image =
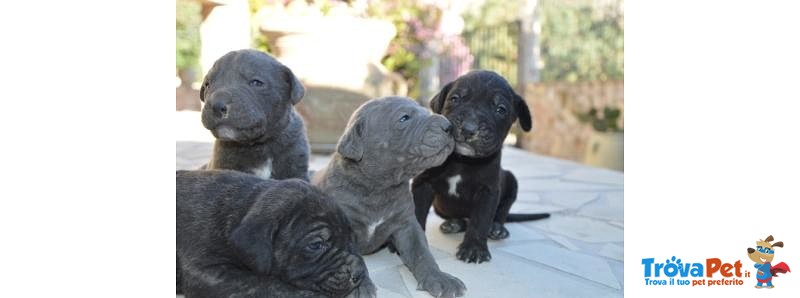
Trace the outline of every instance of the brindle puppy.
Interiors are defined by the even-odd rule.
[[[187,298],[200,297],[342,297],[349,294],[356,297],[375,297],[376,289],[370,280],[363,260],[358,253],[353,232],[345,215],[332,199],[307,183],[298,179],[279,180],[265,180],[253,175],[227,170],[176,171],[177,273],[178,292],[184,292]]]

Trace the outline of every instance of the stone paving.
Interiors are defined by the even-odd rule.
[[[432,212],[427,223],[427,238],[433,254],[442,270],[460,278],[468,286],[467,297],[623,297],[623,228],[623,198],[624,182],[623,173],[590,167],[576,163],[534,154],[507,146],[503,153],[503,167],[513,172],[519,181],[519,196],[511,212],[552,212],[551,218],[532,222],[506,224],[512,236],[505,240],[488,242],[493,259],[488,263],[468,264],[454,258],[456,249],[464,234],[442,235],[437,226],[443,221]],[[378,297],[431,297],[425,292],[416,290],[416,281],[397,256],[383,250],[365,258],[372,279],[378,287]],[[194,169],[206,162],[210,156],[213,139],[200,123],[198,112],[177,112],[176,169]],[[312,155],[309,168],[316,170],[327,164],[330,156]]]

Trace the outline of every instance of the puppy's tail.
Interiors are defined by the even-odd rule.
[[[508,214],[507,219],[506,217],[506,222],[512,222],[529,221],[542,219],[549,218],[551,214],[547,213],[534,213],[532,214]]]

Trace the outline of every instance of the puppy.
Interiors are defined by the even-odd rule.
[[[366,267],[355,246],[355,237],[345,215],[328,196],[299,179],[265,180],[253,175],[229,170],[176,171],[177,279],[178,293],[184,292],[187,298],[198,297],[342,297],[349,294],[354,297],[375,297],[376,289],[369,278]]]
[[[304,88],[289,69],[267,54],[254,50],[241,50],[230,52],[217,60],[204,79],[200,92],[201,101],[205,102],[202,112],[202,123],[216,137],[212,157],[206,169],[231,169],[255,174],[266,179],[276,179],[297,178],[308,180],[308,167],[309,147],[303,121],[293,108],[304,95]]]
[[[400,257],[419,283],[419,289],[423,289],[436,297],[447,297],[462,296],[466,288],[461,280],[441,271],[429,251],[424,233],[416,221],[409,180],[427,168],[441,164],[453,149],[454,143],[449,131],[451,124],[441,115],[434,115],[410,99],[401,97],[387,97],[368,101],[354,112],[331,160],[327,167],[315,173],[312,182],[334,198],[345,211],[357,236],[359,251],[363,254],[373,253],[389,242],[395,247]]]
[[[440,92],[431,99],[430,106],[433,111],[446,117],[453,125],[453,134],[455,138],[455,150],[442,165],[431,168],[414,178],[412,188],[418,222],[424,227],[432,203],[438,215],[446,220],[440,227],[443,233],[454,233],[466,230],[463,242],[458,246],[457,259],[471,263],[489,261],[492,257],[487,246],[487,237],[495,240],[507,238],[509,233],[503,224],[508,221],[529,220],[545,218],[550,214],[508,214],[517,194],[517,181],[512,173],[501,168],[501,154],[503,143],[513,122],[518,118],[523,131],[531,130],[531,117],[525,101],[513,91],[505,79],[491,71],[473,71],[444,86]]]

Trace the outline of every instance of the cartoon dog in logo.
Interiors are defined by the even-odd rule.
[[[774,257],[774,247],[784,247],[784,243],[780,241],[770,244],[774,239],[772,235],[763,240],[756,241],[757,249],[747,248],[748,257],[756,263],[754,267],[758,269],[756,277],[758,282],[755,288],[775,288],[772,284],[772,278],[777,276],[778,273],[784,273],[791,272],[789,266],[783,262],[779,263],[774,266],[770,265]],[[762,285],[766,282],[766,286]]]

